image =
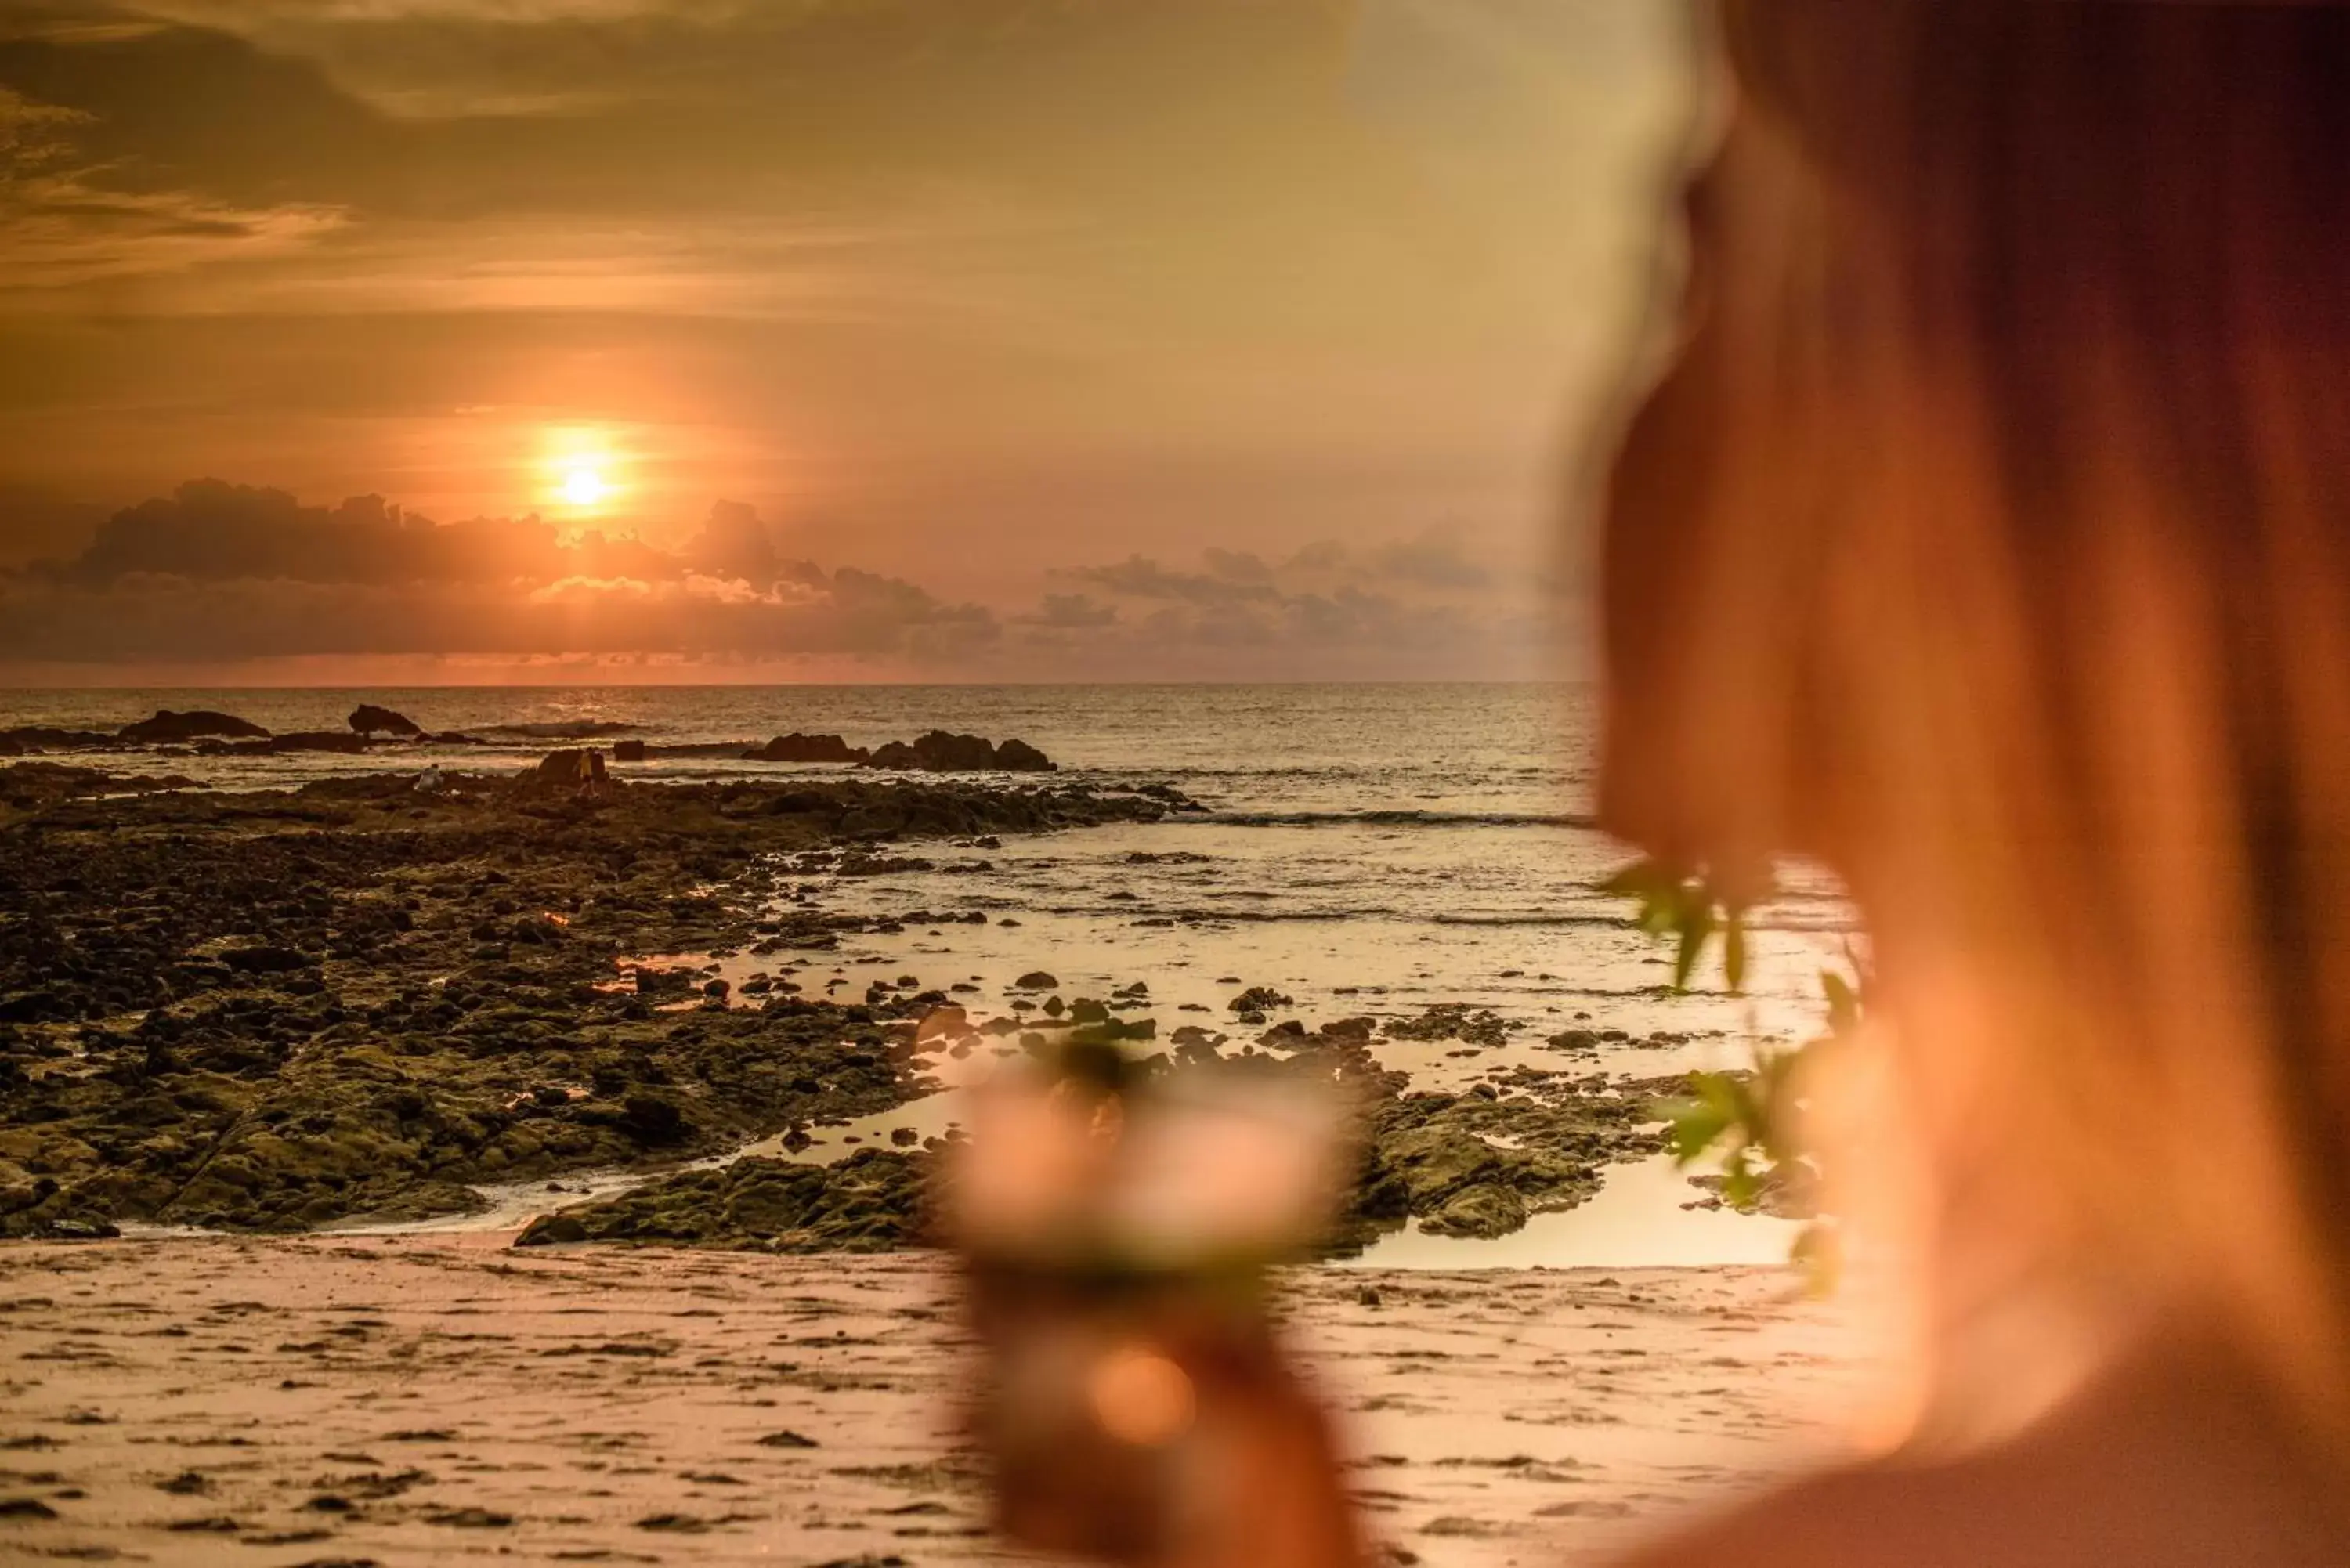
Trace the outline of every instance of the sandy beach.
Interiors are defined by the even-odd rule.
[[[591,1248],[512,1251],[497,1233],[444,1237],[152,1240],[0,1250],[0,1560],[126,1561],[266,1568],[472,1561],[735,1563],[938,1563],[1013,1556],[988,1538],[977,1461],[953,1437],[961,1333],[946,1273],[932,1255],[781,1258],[727,1253]],[[1645,1523],[1752,1486],[1829,1448],[1829,1416],[1853,1376],[1835,1310],[1800,1298],[1782,1271],[1389,1272],[1308,1269],[1287,1280],[1292,1340],[1342,1412],[1358,1492],[1392,1561],[1493,1566],[1584,1560]]]
[[[1679,1075],[1733,1044],[1724,999],[1658,987],[1646,940],[1612,909],[1549,926],[1481,925],[1483,893],[1448,894],[1413,923],[1390,914],[1254,921],[1205,908],[1222,894],[1253,904],[1254,834],[1419,833],[1435,882],[1459,877],[1476,826],[1196,827],[1197,802],[1137,776],[1033,784],[953,776],[575,781],[559,752],[549,772],[317,777],[286,789],[139,790],[78,765],[0,768],[0,1559],[342,1568],[444,1562],[775,1563],[893,1568],[995,1557],[982,1461],[957,1436],[969,1352],[948,1270],[922,1243],[929,1174],[957,1132],[962,1079],[1004,1058],[1113,1044],[1144,1074],[1280,1073],[1350,1096],[1365,1141],[1332,1250],[1354,1258],[1284,1276],[1289,1339],[1339,1414],[1353,1483],[1388,1563],[1480,1566],[1588,1560],[1681,1509],[1727,1498],[1830,1449],[1851,1354],[1835,1310],[1803,1299],[1783,1258],[1794,1221],[1712,1211],[1660,1150]],[[1295,925],[1351,966],[1319,968],[1281,931]],[[1350,802],[1394,789],[1368,774]]]

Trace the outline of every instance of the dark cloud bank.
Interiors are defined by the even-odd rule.
[[[1142,556],[1056,572],[1065,585],[1028,606],[989,607],[899,577],[788,556],[754,508],[722,500],[675,549],[594,530],[565,531],[536,516],[438,523],[375,495],[307,506],[289,492],[203,480],[111,514],[78,551],[0,573],[0,670],[36,680],[45,667],[232,665],[286,659],[470,659],[661,660],[723,667],[819,665],[885,677],[1167,679],[1243,672],[1255,679],[1357,675],[1502,679],[1536,672],[1542,621],[1442,531],[1364,545],[1319,543],[1279,560],[1212,548],[1190,570]]]

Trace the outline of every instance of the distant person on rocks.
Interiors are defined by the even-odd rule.
[[[2249,1568],[2350,1564],[2350,5],[2130,0],[1722,0],[1711,8],[1735,96],[1685,203],[1690,243],[1680,338],[1617,452],[1604,537],[1607,825],[1669,866],[1731,877],[1800,853],[1838,871],[1863,914],[1874,970],[1866,1039],[1815,1099],[1826,1166],[1857,1252],[1909,1307],[1858,1459],[1685,1532],[1636,1564],[1796,1568]],[[1199,1359],[1200,1420],[1258,1434],[1185,1563],[1336,1564],[1364,1555],[1311,1405],[1275,1362]]]

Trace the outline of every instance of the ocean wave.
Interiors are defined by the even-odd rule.
[[[1416,809],[1364,809],[1353,810],[1269,812],[1219,812],[1191,819],[1204,825],[1248,826],[1379,826],[1419,827],[1545,826],[1594,830],[1598,823],[1590,814],[1492,811],[1454,812]]]
[[[584,739],[648,731],[651,726],[626,722],[607,720],[585,720],[581,721],[499,724],[483,727],[481,732],[532,739]]]
[[[1355,906],[1320,905],[1282,909],[1186,906],[1170,907],[1137,903],[1078,901],[990,906],[1021,909],[1025,913],[1056,917],[1149,919],[1183,924],[1280,924],[1307,922],[1393,921],[1410,925],[1630,929],[1634,923],[1628,917],[1595,914],[1534,914],[1458,915],[1378,905]]]
[[[1628,914],[1496,913],[1491,914],[1439,912],[1424,917],[1429,923],[1440,926],[1506,928],[1592,928],[1637,929],[1638,921]],[[1800,935],[1854,930],[1859,928],[1850,919],[1823,919],[1818,920],[1750,919],[1744,923],[1749,932]]]

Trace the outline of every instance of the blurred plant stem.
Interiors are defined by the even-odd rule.
[[[1687,1096],[1667,1104],[1670,1147],[1679,1169],[1712,1158],[1721,1164],[1722,1201],[1740,1212],[1752,1213],[1780,1201],[1807,1202],[1819,1185],[1819,1159],[1804,1139],[1804,1113],[1809,1078],[1826,1057],[1856,1037],[1863,1017],[1866,972],[1847,940],[1845,951],[1855,979],[1824,969],[1819,977],[1825,1005],[1825,1033],[1791,1049],[1756,1041],[1752,1069],[1690,1074]],[[1723,976],[1731,993],[1742,995],[1749,971],[1749,901],[1705,867],[1680,867],[1646,859],[1622,869],[1602,885],[1602,891],[1636,899],[1639,929],[1674,945],[1674,991],[1686,991],[1714,939],[1721,937]],[[1814,1213],[1794,1241],[1791,1257],[1822,1293],[1834,1289],[1841,1264],[1840,1237],[1835,1217]],[[1748,877],[1736,884],[1742,889],[1758,884]]]

